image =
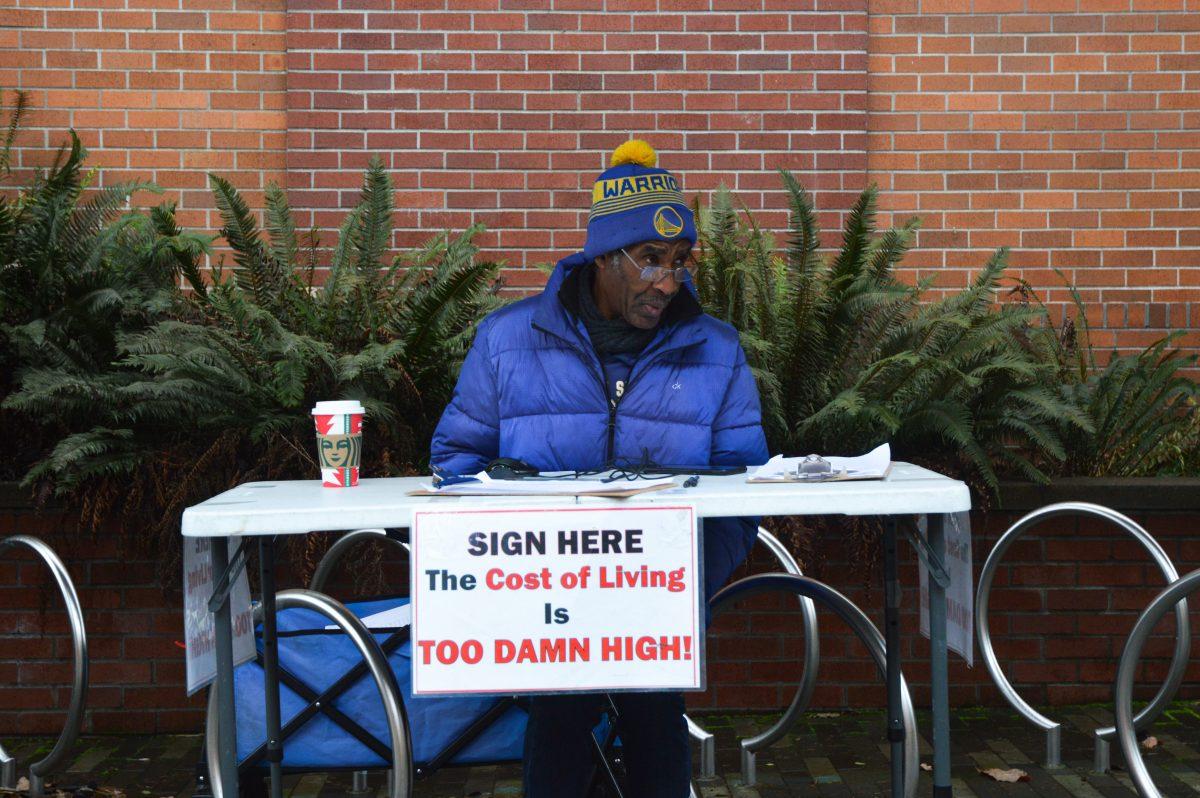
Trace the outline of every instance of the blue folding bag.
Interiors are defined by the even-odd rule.
[[[339,631],[324,629],[331,621],[319,613],[305,609],[287,609],[277,613],[279,667],[319,695],[363,661],[351,639]],[[388,655],[407,712],[415,766],[419,768],[433,759],[503,698],[495,697],[413,697],[411,690],[411,642],[407,639]],[[388,763],[323,712],[317,712],[284,740],[283,767],[301,769],[355,768],[362,769],[389,767]],[[264,673],[260,664],[253,660],[235,669],[235,687],[238,760],[242,763],[266,742]],[[474,764],[521,760],[527,713],[515,704],[493,721],[446,764]],[[390,749],[390,739],[377,686],[368,671],[332,702],[335,707]],[[283,727],[309,705],[310,701],[280,681],[281,722]],[[408,597],[349,603],[347,609],[360,618],[409,603]],[[372,632],[381,645],[400,630]]]

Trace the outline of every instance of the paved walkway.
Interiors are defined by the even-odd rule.
[[[737,738],[764,728],[772,718],[762,715],[704,716],[696,719],[718,737],[718,778],[696,782],[703,798],[780,798],[798,796],[825,798],[868,798],[887,795],[887,748],[883,735],[883,718],[880,712],[818,713],[809,713],[789,736],[759,757],[759,781],[754,787],[744,785],[739,772]],[[1052,715],[1066,722],[1062,742],[1064,768],[1049,771],[1040,766],[1045,738],[1020,721],[1013,713],[996,709],[961,709],[952,718],[954,795],[961,798],[1125,798],[1135,795],[1114,746],[1112,772],[1093,775],[1090,729],[1111,722],[1104,707],[1086,706],[1055,710]],[[73,763],[54,780],[65,790],[61,795],[100,798],[190,798],[194,788],[194,765],[200,748],[198,735],[147,737],[86,737],[77,744]],[[1158,743],[1145,754],[1160,791],[1168,797],[1200,795],[1200,702],[1178,702],[1150,731]],[[490,797],[520,798],[519,767],[505,766],[447,769],[417,784],[417,798]],[[350,773],[289,775],[284,793],[291,798],[322,798],[351,795]],[[4,742],[23,764],[39,750],[48,750],[52,740],[21,738]],[[1014,783],[995,782],[978,771],[993,768],[1018,768],[1028,773],[1029,781]],[[371,773],[368,795],[385,796],[383,773]],[[930,795],[929,773],[921,773],[921,795]],[[930,761],[927,741],[922,741],[922,762]],[[928,717],[919,717],[920,728],[928,728]]]

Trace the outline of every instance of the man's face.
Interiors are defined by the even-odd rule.
[[[620,316],[632,325],[641,329],[651,329],[657,326],[667,305],[681,287],[669,270],[688,265],[691,242],[686,239],[672,242],[652,240],[625,247],[625,254],[619,251],[615,253],[615,265],[611,256],[596,258],[596,299],[598,307],[607,318]],[[662,278],[652,282],[641,279],[641,273],[644,267],[661,267],[667,272]]]

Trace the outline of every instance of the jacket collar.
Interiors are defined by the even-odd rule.
[[[560,260],[540,297],[533,319],[536,325],[565,338],[579,335],[582,323],[579,319],[577,280],[581,279],[585,266],[592,261],[579,252]],[[696,297],[696,290],[691,280],[687,280],[668,305],[658,327],[670,337],[686,331],[691,334],[679,337],[678,345],[686,345],[696,342],[697,337],[702,337],[700,326],[690,323],[704,313]]]

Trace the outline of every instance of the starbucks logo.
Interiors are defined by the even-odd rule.
[[[654,216],[653,222],[656,232],[664,238],[675,238],[683,231],[683,221],[679,213],[673,207],[664,205],[657,210]]]

